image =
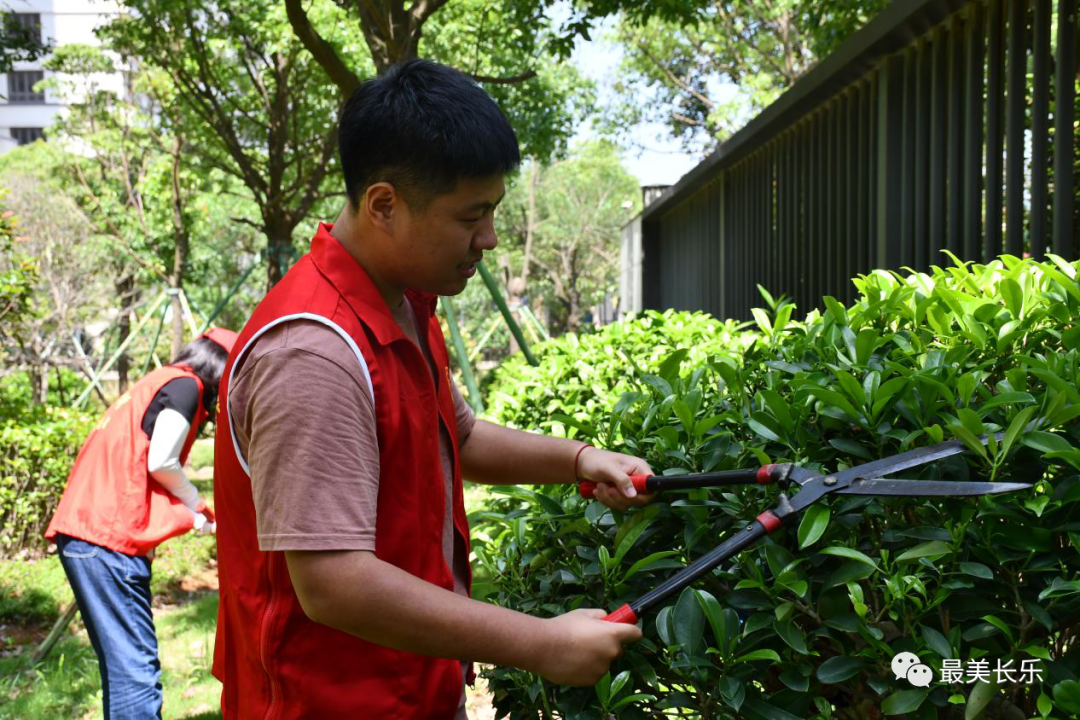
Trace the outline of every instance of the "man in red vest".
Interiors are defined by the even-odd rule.
[[[452,381],[444,339],[435,312],[436,296],[462,293],[484,252],[497,246],[492,217],[505,192],[504,177],[521,162],[516,137],[494,102],[468,77],[438,64],[416,59],[363,84],[347,102],[339,120],[339,145],[348,203],[335,224],[321,224],[307,253],[259,305],[238,339],[221,385],[225,417],[216,436],[215,477],[221,598],[213,672],[223,683],[222,707],[225,718],[465,718],[463,684],[474,661],[521,667],[559,684],[592,685],[640,631],[636,626],[605,622],[603,610],[584,609],[545,620],[469,599],[468,530],[462,498],[462,475],[481,483],[568,483],[581,477],[615,484],[598,486],[598,499],[622,510],[650,499],[635,496],[629,474],[652,472],[644,461],[572,441],[518,431],[475,419]]]

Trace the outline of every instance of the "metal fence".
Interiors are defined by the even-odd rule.
[[[876,268],[925,268],[950,262],[943,249],[967,260],[985,261],[1004,252],[1015,255],[1054,253],[1072,259],[1078,254],[1075,122],[1077,71],[1077,0],[898,0],[805,76],[784,95],[648,207],[641,216],[643,307],[705,310],[721,317],[745,318],[763,302],[754,285],[791,296],[803,312],[818,306],[824,294],[849,300],[855,293],[849,278]]]

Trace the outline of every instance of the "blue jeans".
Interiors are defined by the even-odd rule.
[[[103,691],[103,707],[105,720],[142,720],[161,717],[163,697],[160,666],[151,606],[150,577],[150,561],[147,557],[126,555],[83,540],[60,534],[56,538],[60,559],[73,590],[84,623],[98,659]]]

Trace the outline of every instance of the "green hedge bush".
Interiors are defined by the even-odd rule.
[[[917,478],[1022,480],[1037,483],[1031,491],[982,498],[895,498],[836,496],[817,504],[798,521],[728,562],[642,621],[645,638],[628,650],[596,688],[553,687],[522,671],[499,667],[487,673],[500,716],[752,718],[1065,718],[1080,714],[1078,629],[1080,614],[1080,292],[1076,265],[1057,260],[1040,263],[1006,256],[987,265],[958,265],[927,274],[875,272],[855,279],[861,297],[848,309],[831,297],[801,322],[791,321],[791,305],[755,314],[758,330],[741,338],[734,332],[724,348],[746,347],[745,353],[700,353],[704,341],[643,361],[603,344],[608,333],[622,333],[647,346],[648,328],[599,332],[596,346],[572,359],[543,357],[537,370],[515,369],[491,390],[522,401],[497,405],[498,419],[531,428],[561,424],[570,433],[647,459],[657,472],[709,471],[788,461],[825,472],[956,437],[975,450],[905,474]],[[648,507],[622,514],[581,498],[568,486],[507,489],[476,517],[474,550],[494,586],[483,590],[502,605],[545,616],[584,606],[612,609],[632,600],[776,503],[778,489],[758,486],[670,493]],[[562,404],[562,417],[545,417],[558,404],[539,390],[545,384],[559,394],[557,365],[606,369]],[[889,661],[900,651],[912,651],[935,672],[933,685],[921,689],[893,676]],[[976,677],[976,663],[987,662],[992,682],[940,682],[945,660],[961,663],[965,681]],[[1040,678],[996,683],[998,664],[1014,670],[1036,660]],[[1006,439],[985,449],[974,436],[1006,429]]]
[[[739,331],[742,326],[732,321],[721,322],[707,315],[668,310],[664,312],[648,311],[636,320],[604,326],[598,333],[578,335],[571,333],[537,345],[533,348],[542,361],[539,367],[531,367],[519,353],[502,362],[496,370],[485,378],[485,415],[494,421],[518,427],[539,427],[554,414],[567,414],[586,419],[611,410],[621,394],[631,389],[634,383],[631,364],[654,369],[676,348],[688,348],[690,362],[696,365],[717,354],[737,358],[753,340],[752,334]]]
[[[71,467],[85,439],[97,418],[90,413],[59,407],[44,407],[14,417],[0,418],[0,549],[0,556],[9,556],[21,550],[45,550],[46,542],[42,536],[61,496]]]

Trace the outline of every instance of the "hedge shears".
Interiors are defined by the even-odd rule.
[[[828,494],[899,496],[972,496],[1010,492],[1032,488],[1031,483],[895,479],[884,476],[962,453],[967,449],[964,443],[953,441],[916,449],[825,475],[787,463],[766,465],[756,468],[667,476],[636,475],[631,478],[635,488],[643,493],[744,484],[778,484],[788,489],[796,485],[801,489],[791,499],[782,491],[776,506],[759,514],[752,523],[636,600],[624,605],[605,617],[607,621],[634,624],[643,613],[706,574],[728,559],[784,525],[789,524],[805,509]],[[597,483],[585,481],[578,486],[583,497],[592,498]],[[1004,433],[998,433],[995,437],[999,441]],[[989,438],[983,435],[982,441],[985,445]]]

